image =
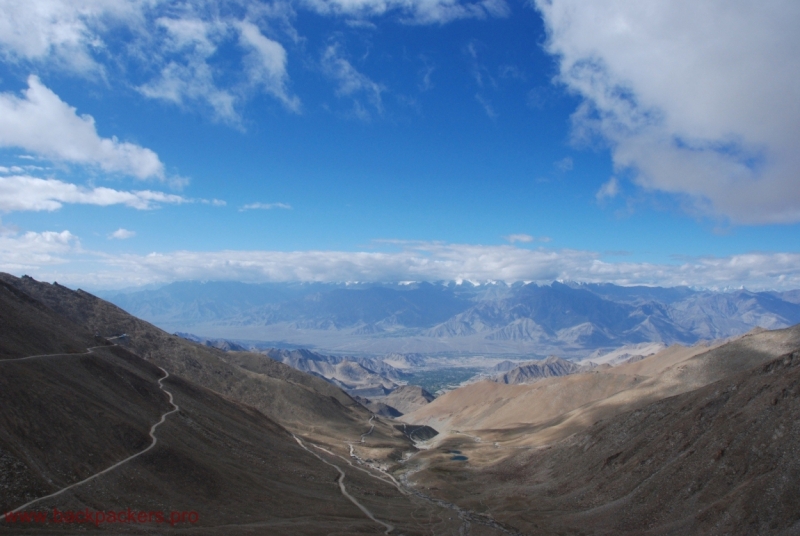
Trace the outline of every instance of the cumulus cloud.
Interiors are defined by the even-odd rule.
[[[195,104],[210,108],[214,119],[238,126],[242,121],[236,108],[256,89],[272,95],[292,111],[299,111],[299,99],[287,91],[286,53],[281,44],[264,36],[255,23],[278,19],[283,21],[284,31],[296,40],[296,32],[287,21],[292,9],[281,3],[267,5],[255,0],[240,0],[232,3],[223,16],[215,2],[168,2],[148,0],[0,0],[0,55],[18,63],[44,64],[100,79],[120,75],[116,63],[123,59],[141,63],[149,79],[128,81],[145,96],[184,106]],[[214,63],[219,48],[237,44],[243,66],[240,76],[220,76],[219,66]],[[122,50],[113,50],[121,34],[126,40]],[[136,69],[127,69],[126,76]],[[108,61],[113,55],[114,63]]]
[[[283,209],[292,209],[291,205],[283,203],[265,203],[258,202],[245,205],[239,210],[241,212],[249,210],[260,210]]]
[[[141,17],[143,7],[151,2],[144,0],[131,0],[124,2],[110,0],[0,0],[0,12],[4,13],[0,20],[0,48],[4,55],[13,59],[33,61],[54,58],[66,68],[83,72],[103,70],[94,58],[94,52],[103,47],[98,32],[103,26],[118,23],[135,25]]]
[[[87,188],[54,179],[44,179],[28,176],[0,177],[0,212],[27,211],[56,211],[65,204],[84,204],[104,206],[123,205],[138,209],[149,209],[163,203],[170,204],[182,204],[190,201],[178,195],[149,190],[131,191],[122,191],[104,187]]]
[[[80,251],[80,245],[77,237],[68,231],[46,231],[41,233],[29,232],[21,234],[14,232],[0,232],[0,271],[19,273],[36,270],[56,264],[63,264],[69,262],[68,254]]]
[[[683,0],[653,4],[630,0],[609,0],[588,3],[577,0],[534,0],[548,31],[547,50],[559,58],[559,81],[586,100],[574,114],[576,137],[600,137],[610,145],[616,169],[629,171],[635,183],[644,188],[674,194],[688,200],[693,212],[747,224],[800,222],[800,190],[797,186],[797,170],[800,166],[800,84],[800,62],[800,34],[795,30],[800,16],[800,3],[782,0],[761,2],[714,0],[703,2]]]
[[[489,17],[505,17],[510,14],[510,10],[505,0],[483,0],[478,2],[462,3],[454,0],[306,0],[305,4],[321,14],[344,15],[360,17],[379,16],[394,11],[400,12],[404,21],[417,24],[442,24],[459,19],[473,18],[482,19]]]
[[[136,235],[136,231],[131,231],[123,228],[119,228],[108,236],[109,239],[125,240],[133,237]]]
[[[121,142],[115,138],[103,138],[98,135],[93,117],[86,115],[78,115],[75,109],[64,102],[35,76],[29,76],[28,87],[21,98],[11,93],[0,93],[0,146],[21,148],[55,160],[98,166],[105,171],[122,173],[141,178],[164,178],[163,165],[156,153],[149,149],[127,142]]]

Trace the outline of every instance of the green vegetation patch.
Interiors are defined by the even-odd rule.
[[[476,375],[485,369],[477,367],[460,367],[458,368],[446,368],[413,372],[408,379],[409,384],[420,386],[429,392],[438,396],[438,391],[445,391],[455,389],[460,384]]]

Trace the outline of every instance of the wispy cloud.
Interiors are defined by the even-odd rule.
[[[209,110],[216,120],[241,128],[240,107],[254,91],[270,94],[292,111],[299,111],[300,100],[288,91],[287,57],[284,48],[279,42],[264,35],[258,25],[268,20],[281,19],[285,32],[296,40],[296,32],[288,21],[292,11],[283,1],[268,5],[255,0],[238,0],[223,14],[210,2],[166,2],[146,0],[111,1],[105,0],[32,0],[25,2],[6,0],[0,3],[3,14],[0,24],[0,54],[14,61],[59,68],[97,80],[107,80],[121,76],[133,76],[125,84],[135,87],[147,97],[171,102],[182,107]],[[226,47],[233,58],[242,61],[241,76],[221,76],[216,61],[221,47]],[[119,69],[119,65],[127,61],[137,62],[144,68],[139,72],[149,79],[135,79],[132,68]],[[121,33],[126,39],[124,48],[111,52]]]
[[[125,240],[133,237],[136,235],[136,231],[131,231],[123,228],[119,228],[108,236],[109,239]]]
[[[51,159],[72,163],[96,166],[105,171],[127,174],[141,179],[152,178],[164,179],[164,167],[156,153],[149,149],[127,142],[122,142],[114,138],[101,138],[96,131],[94,119],[88,115],[78,115],[75,109],[64,102],[52,91],[43,85],[37,77],[32,75],[28,79],[28,87],[21,98],[11,93],[0,93],[0,146],[21,148]]]
[[[551,237],[544,236],[538,237],[527,234],[512,234],[504,237],[505,240],[512,244],[519,242],[520,243],[528,243],[537,242],[547,243],[551,241]]]
[[[217,41],[225,37],[227,25],[217,20],[207,21],[192,17],[178,18],[162,17],[155,20],[156,24],[166,35],[161,48],[154,56],[152,61],[157,65],[162,64],[159,75],[138,88],[143,95],[151,98],[164,100],[180,105],[190,102],[202,102],[210,106],[216,119],[225,122],[238,125],[241,119],[235,108],[236,95],[230,90],[218,87],[214,77],[214,72],[208,61],[217,49]],[[162,56],[172,58],[167,61]]]
[[[287,57],[285,49],[280,43],[264,36],[256,25],[248,21],[242,21],[237,24],[240,34],[240,46],[251,51],[244,58],[248,77],[251,84],[255,86],[260,86],[278,99],[289,109],[296,112],[300,111],[300,101],[298,97],[290,95],[287,89],[288,76],[287,71]]]
[[[692,200],[687,206],[694,212],[741,223],[788,223],[800,221],[800,188],[796,187],[800,156],[796,143],[800,136],[800,70],[797,59],[800,49],[800,36],[795,27],[800,15],[800,2],[771,3],[741,2],[734,9],[727,2],[671,2],[654,4],[645,9],[639,0],[588,3],[581,0],[534,0],[548,31],[547,50],[557,58],[560,66],[559,80],[585,100],[573,117],[577,136],[600,138],[611,147],[615,168],[628,171],[636,184],[645,189],[670,193]]]
[[[574,163],[571,157],[566,157],[562,159],[555,162],[554,165],[557,170],[563,173],[565,173],[572,170],[574,166]]]
[[[362,95],[378,115],[383,114],[382,93],[387,89],[382,85],[373,81],[367,76],[357,70],[344,56],[338,42],[327,46],[323,52],[321,61],[323,69],[327,75],[336,81],[338,86],[336,91],[339,96],[352,97],[355,115],[363,120],[369,120],[371,116],[360,99]]]
[[[251,210],[261,210],[284,209],[288,210],[292,209],[291,205],[283,203],[265,203],[257,202],[255,203],[247,204],[240,208],[239,211],[240,212]]]
[[[54,179],[44,179],[28,176],[0,177],[0,212],[29,211],[56,211],[65,204],[83,204],[104,206],[123,205],[142,210],[154,208],[160,204],[180,204],[192,201],[178,195],[148,190],[124,191],[103,187],[88,188]]]
[[[619,183],[616,177],[612,177],[605,183],[604,183],[596,193],[596,198],[598,202],[603,202],[609,199],[611,199],[617,196],[619,192]]]
[[[520,242],[523,243],[530,243],[534,241],[535,237],[531,235],[525,234],[512,234],[505,237],[506,240],[510,243]]]
[[[476,93],[475,98],[476,100],[483,108],[488,117],[493,120],[497,119],[498,115],[493,106],[490,102],[479,93]]]
[[[399,12],[405,22],[416,24],[443,24],[455,20],[472,18],[483,19],[489,17],[506,17],[511,13],[508,4],[503,0],[484,0],[476,2],[461,2],[449,0],[305,0],[304,4],[321,14],[338,15],[348,15],[360,17],[380,16],[392,12]]]

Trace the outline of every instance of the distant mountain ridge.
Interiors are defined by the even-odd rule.
[[[773,330],[800,322],[800,308],[796,292],[752,292],[745,290],[722,292],[693,290],[687,287],[670,288],[553,282],[549,285],[496,282],[480,285],[467,282],[355,284],[309,283],[273,283],[260,285],[228,282],[184,282],[170,284],[160,289],[103,296],[129,312],[171,330],[190,331],[218,338],[274,340],[278,343],[312,346],[340,352],[383,354],[395,351],[412,352],[469,351],[492,353],[519,353],[542,348],[542,354],[553,353],[578,355],[583,351],[649,342],[692,344],[699,341],[740,335],[758,326]]]
[[[507,384],[524,384],[544,378],[560,376],[564,376],[576,373],[580,370],[580,366],[573,362],[562,359],[556,356],[550,356],[544,360],[535,362],[523,363],[493,378],[496,382]]]
[[[404,374],[400,371],[378,359],[326,355],[303,349],[292,350],[278,349],[266,349],[260,353],[274,360],[290,366],[298,370],[319,376],[331,382],[351,394],[369,395],[384,394],[398,387],[395,381],[400,381]]]

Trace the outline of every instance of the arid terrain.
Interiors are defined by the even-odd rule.
[[[800,370],[800,326],[783,330],[755,332],[719,346],[673,347],[637,362],[577,375],[545,379],[530,385],[505,385],[486,381],[455,390],[401,419],[411,423],[432,425],[441,432],[409,465],[410,481],[467,507],[484,512],[526,534],[796,534],[800,531],[799,454]]]
[[[401,430],[378,418],[331,384],[256,354],[236,356],[246,369],[226,360],[226,354],[165,333],[88,294],[26,279],[3,276],[0,287],[3,311],[15,311],[10,321],[4,316],[0,340],[4,358],[0,363],[0,511],[40,511],[117,510],[197,512],[199,520],[174,525],[117,523],[105,525],[0,521],[0,532],[39,534],[45,532],[159,533],[167,530],[211,534],[376,534],[391,529],[403,534],[457,533],[462,522],[451,509],[408,493],[378,471],[365,471],[350,456],[349,443],[369,442],[370,452],[385,459],[387,467],[414,447]],[[129,462],[54,497],[28,504],[102,472],[133,455]],[[136,457],[152,443],[151,427],[166,415],[155,432],[156,446]],[[168,392],[180,410],[173,413]]]
[[[3,274],[0,280],[0,512],[13,512],[0,521],[0,534],[93,533],[498,535],[506,534],[800,534],[800,326],[775,331],[755,330],[739,338],[687,346],[673,345],[654,354],[612,366],[607,364],[564,376],[528,378],[532,383],[476,382],[435,398],[417,387],[402,388],[380,402],[402,407],[400,417],[378,416],[330,382],[255,352],[225,351],[171,335],[86,292]],[[197,518],[174,523],[67,523],[20,521],[19,513],[69,511],[195,512]]]

